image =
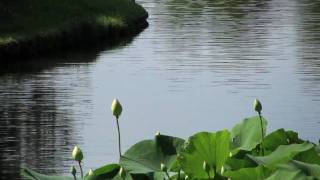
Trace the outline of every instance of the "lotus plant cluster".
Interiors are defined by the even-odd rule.
[[[71,166],[70,171],[72,177],[62,176],[49,176],[41,174],[27,168],[22,169],[22,173],[27,179],[38,180],[56,180],[60,179],[71,180],[83,179],[96,180],[256,180],[303,180],[320,179],[320,145],[300,138],[296,132],[289,130],[279,129],[268,134],[266,133],[267,121],[262,115],[262,104],[257,98],[253,102],[253,110],[259,115],[251,117],[245,119],[230,130],[222,130],[214,132],[199,132],[191,136],[186,140],[176,137],[164,135],[157,131],[153,139],[143,140],[133,145],[123,154],[121,150],[121,135],[119,121],[123,109],[118,99],[113,99],[111,106],[111,110],[116,122],[118,141],[119,163],[107,164],[95,170],[90,169],[86,175],[83,174],[82,164],[84,156],[80,148],[76,145],[72,152],[72,159],[78,164]],[[77,166],[79,166],[79,173],[77,173]]]

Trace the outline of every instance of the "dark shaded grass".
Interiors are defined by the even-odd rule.
[[[140,6],[129,0],[16,0],[10,1],[0,1],[0,60],[13,59],[11,58],[33,57],[42,54],[52,53],[80,46],[88,46],[104,41],[114,41],[118,39],[129,35],[138,32],[146,26],[147,12]]]

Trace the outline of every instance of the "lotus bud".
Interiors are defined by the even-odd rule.
[[[211,171],[210,170],[210,167],[208,163],[205,161],[203,163],[203,170],[207,172]]]
[[[121,165],[119,172],[120,177],[123,179],[125,179],[126,175],[126,171]]]
[[[88,175],[90,176],[94,176],[94,171],[91,169],[90,168]]]
[[[122,112],[122,107],[119,101],[117,100],[119,99],[114,99],[112,103],[111,108],[113,115],[118,119]]]
[[[166,172],[167,172],[167,168],[165,164],[161,163],[161,166],[160,164],[161,171]]]
[[[157,131],[155,135],[156,136],[160,136],[161,135],[159,131]]]
[[[74,177],[76,174],[76,168],[72,165],[70,168],[70,172]]]
[[[75,146],[72,153],[72,158],[76,161],[81,162],[83,158],[83,154],[81,150],[78,146]]]
[[[254,110],[259,113],[262,111],[262,107],[261,102],[257,99],[255,99],[253,103]]]
[[[225,170],[224,166],[222,166],[221,169],[220,174],[223,174]]]

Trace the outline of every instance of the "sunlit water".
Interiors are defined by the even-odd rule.
[[[98,167],[106,163],[117,162],[117,141],[115,121],[110,111],[110,105],[113,98],[118,96],[124,108],[120,121],[124,150],[139,140],[153,137],[156,131],[185,138],[198,131],[213,131],[225,128],[229,129],[243,118],[253,115],[252,102],[255,97],[259,98],[263,104],[263,114],[269,121],[269,131],[282,127],[298,131],[301,137],[318,142],[320,126],[320,8],[318,1],[278,0],[249,0],[236,3],[210,2],[204,0],[199,4],[176,0],[158,1],[143,0],[139,1],[148,11],[150,26],[133,40],[125,45],[104,51],[78,53],[51,59],[49,63],[32,63],[22,66],[13,67],[0,76],[0,167],[1,179],[17,179],[20,166],[27,166],[45,173],[68,173],[69,166],[73,163],[69,155],[75,144],[81,146],[85,154],[84,165],[85,169]]]

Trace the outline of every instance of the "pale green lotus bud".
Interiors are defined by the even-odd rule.
[[[232,152],[229,152],[229,157],[232,157],[233,156]]]
[[[72,152],[72,158],[76,161],[77,161],[81,162],[83,158],[83,154],[81,150],[78,146],[75,146]]]
[[[122,107],[119,101],[117,100],[119,99],[114,99],[112,103],[111,108],[113,115],[118,119],[122,112]]]
[[[72,165],[70,168],[70,172],[74,177],[76,174],[76,170],[75,166]]]
[[[166,172],[167,172],[167,168],[165,164],[161,163],[160,167],[161,171]]]
[[[125,179],[126,175],[126,171],[121,165],[119,172],[120,177],[123,179]]]
[[[209,164],[205,161],[203,163],[203,170],[207,172],[211,171],[209,170],[211,169]]]
[[[156,136],[160,136],[161,135],[159,131],[157,131],[155,135]]]
[[[220,174],[223,174],[225,170],[224,166],[222,166],[221,169]]]
[[[255,111],[260,113],[262,111],[262,107],[261,102],[257,99],[255,99],[253,103],[253,106]]]
[[[90,176],[94,176],[94,171],[91,169],[90,168],[88,175]]]

